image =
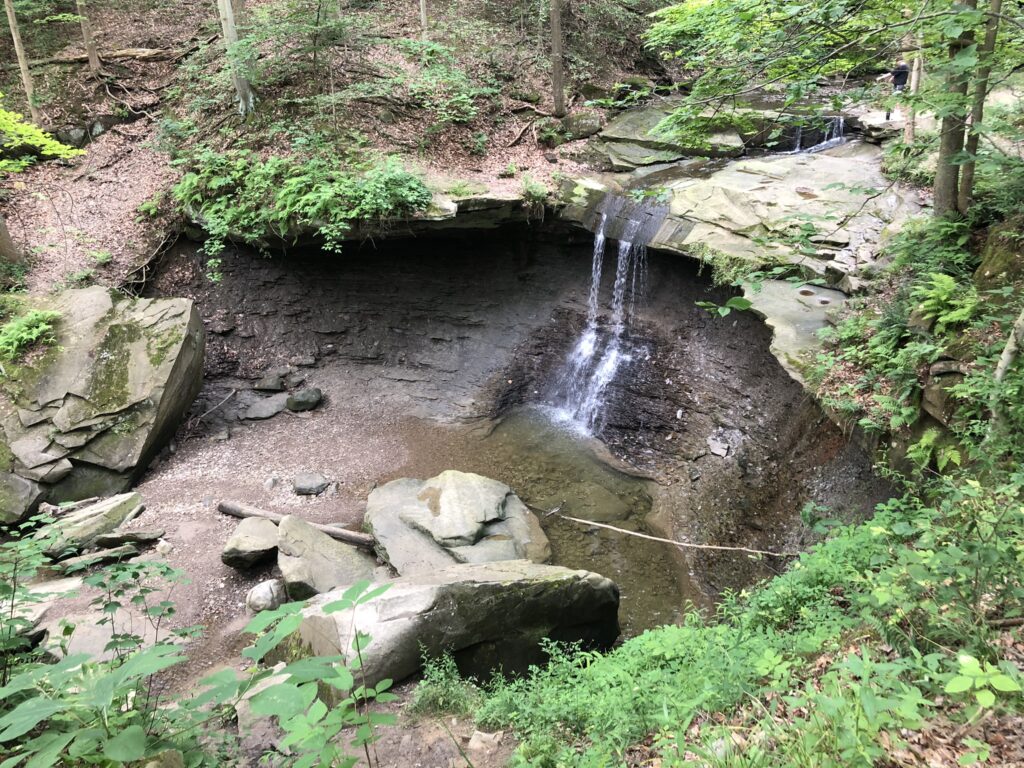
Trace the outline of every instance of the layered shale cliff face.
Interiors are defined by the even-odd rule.
[[[687,258],[638,248],[638,232],[606,231],[600,249],[590,233],[535,226],[352,246],[340,255],[298,251],[267,257],[245,250],[224,254],[221,282],[209,283],[194,245],[184,242],[162,262],[147,288],[152,294],[194,297],[207,329],[206,385],[194,410],[203,414],[236,388],[240,393],[203,422],[210,431],[232,429],[251,402],[255,381],[276,369],[314,370],[331,381],[330,399],[384,419],[414,418],[448,436],[418,440],[409,451],[421,453],[423,470],[454,468],[480,472],[507,481],[529,503],[551,506],[565,500],[567,513],[697,542],[730,543],[775,550],[798,547],[806,533],[798,514],[806,501],[830,505],[837,516],[864,514],[886,489],[870,475],[869,463],[825,418],[769,352],[770,331],[749,311],[718,318],[697,302],[725,303],[730,293],[714,287]],[[744,556],[683,552],[656,544],[659,559],[686,581],[683,596],[706,598],[765,574],[776,562],[755,563]],[[526,410],[540,431],[554,429],[588,453],[616,466],[614,483],[572,468],[573,463],[538,459],[554,441],[525,436],[520,415]],[[567,546],[571,539],[594,541],[583,529],[570,527],[552,538],[556,556],[571,565],[601,570],[585,558],[602,547]],[[501,418],[512,426],[502,450],[487,450],[481,427]],[[468,435],[445,458],[455,466],[432,466],[430,457],[455,429]],[[606,570],[620,560],[644,555],[610,552]],[[602,483],[602,502],[591,492]]]

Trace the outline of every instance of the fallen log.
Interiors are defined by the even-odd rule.
[[[143,61],[157,61],[173,59],[179,52],[173,49],[138,48],[128,48],[100,53],[100,59],[110,61],[128,59]],[[87,54],[76,54],[78,55],[59,56],[41,59],[30,60],[28,63],[30,67],[34,67],[55,64],[71,64],[84,63],[88,61]],[[14,65],[4,64],[4,68],[10,68]]]
[[[240,518],[247,518],[254,517],[267,519],[279,525],[285,515],[230,501],[223,501],[218,504],[218,510],[223,514]],[[372,550],[374,546],[374,538],[368,534],[360,533],[337,527],[313,523],[307,523],[313,528],[341,541]]]

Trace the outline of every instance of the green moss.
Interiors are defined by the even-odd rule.
[[[0,430],[0,472],[9,471],[13,465],[14,457],[7,443],[5,434]]]
[[[146,340],[147,355],[151,364],[155,367],[159,367],[166,359],[169,352],[178,342],[181,337],[177,328],[171,326],[158,333],[148,329],[145,334]]]
[[[98,349],[91,379],[89,385],[89,399],[98,413],[114,410],[123,406],[128,395],[129,365],[131,355],[130,344],[143,338],[143,331],[137,323],[110,324],[102,343]]]

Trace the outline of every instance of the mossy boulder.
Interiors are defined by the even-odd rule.
[[[975,274],[975,282],[980,288],[989,289],[1011,284],[1015,284],[1024,279],[1024,239],[1020,236],[1024,229],[1024,216],[1018,216],[1007,220],[991,229],[982,252],[982,260]]]
[[[48,302],[47,308],[60,312],[56,342],[45,356],[9,372],[0,392],[0,488],[20,490],[6,494],[0,509],[0,520],[10,522],[23,518],[43,499],[58,502],[123,492],[142,472],[156,453],[173,435],[201,387],[204,339],[201,321],[192,301],[181,299],[132,299],[99,287],[66,291]],[[16,477],[37,485],[39,493],[29,493]]]

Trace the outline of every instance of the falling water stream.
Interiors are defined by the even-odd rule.
[[[599,431],[607,390],[623,366],[632,362],[633,352],[626,337],[629,323],[646,287],[646,248],[667,213],[662,206],[648,206],[617,196],[608,196],[602,203],[596,221],[591,280],[586,326],[570,352],[558,380],[554,401],[555,420],[571,424],[582,433],[590,434]],[[608,321],[602,325],[600,301],[606,242],[611,233],[619,241]]]

